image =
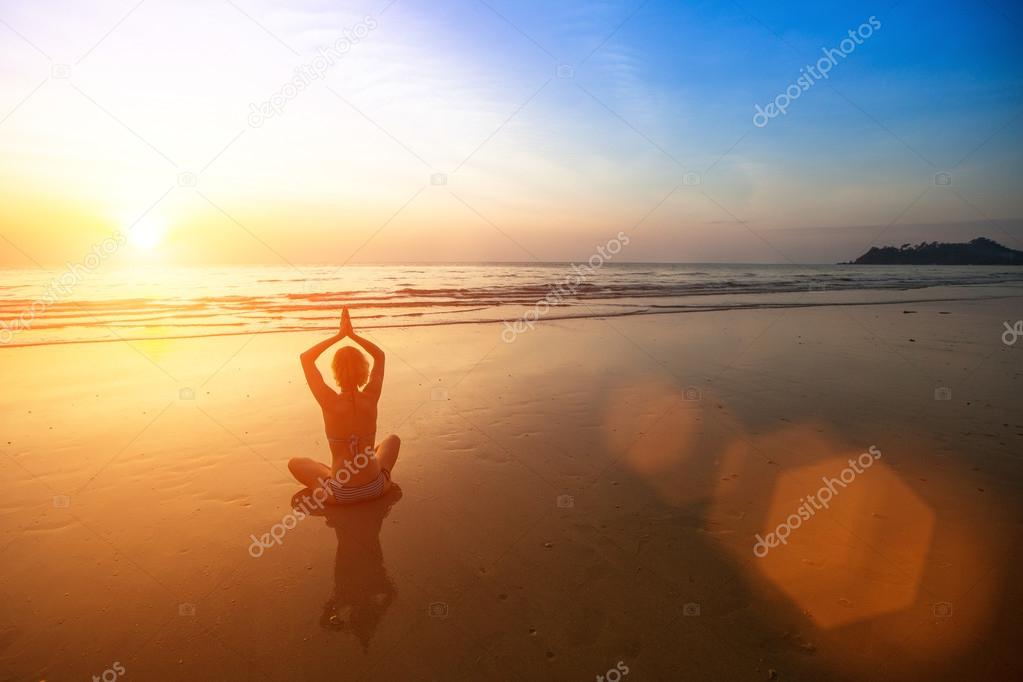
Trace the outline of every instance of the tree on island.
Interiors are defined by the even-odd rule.
[[[967,243],[959,243],[921,242],[915,246],[906,243],[897,248],[893,246],[874,247],[849,264],[892,265],[1023,265],[1023,251],[1013,250],[985,237],[979,237]]]

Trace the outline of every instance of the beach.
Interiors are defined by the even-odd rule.
[[[4,378],[1,477],[4,607],[0,611],[0,679],[85,679],[122,665],[129,679],[571,679],[874,680],[1015,679],[1022,669],[1016,643],[1023,597],[1017,580],[1021,526],[1023,345],[1002,342],[1003,323],[1021,317],[1020,289],[951,287],[922,302],[715,310],[541,321],[508,343],[498,322],[372,329],[366,333],[389,354],[377,438],[396,432],[403,441],[389,497],[336,512],[293,501],[300,488],[285,466],[290,457],[329,458],[319,414],[302,378],[297,354],[325,335],[314,331],[0,348]],[[827,507],[804,501],[827,485],[833,479]]]

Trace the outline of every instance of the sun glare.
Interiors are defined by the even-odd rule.
[[[129,242],[138,249],[145,251],[152,251],[163,242],[166,231],[165,225],[152,219],[143,219],[127,229]]]

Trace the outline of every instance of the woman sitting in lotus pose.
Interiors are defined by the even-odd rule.
[[[332,454],[332,467],[308,458],[294,458],[289,461],[289,469],[296,479],[311,489],[322,488],[328,493],[326,503],[343,504],[378,498],[390,488],[392,470],[399,453],[400,441],[396,435],[389,435],[374,447],[377,419],[377,406],[381,393],[384,374],[384,353],[379,347],[354,333],[347,306],[343,309],[340,332],[302,353],[300,357],[306,380],[322,411],[326,434]],[[335,354],[332,365],[335,380],[341,390],[337,392],[328,387],[316,365],[316,360],[325,350],[347,337],[362,347],[374,359],[371,371],[364,355],[354,346],[341,347]]]

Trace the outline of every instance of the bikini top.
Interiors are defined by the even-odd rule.
[[[335,438],[328,435],[327,439],[329,443],[347,445],[350,454],[354,457],[360,452],[360,437],[356,434],[352,434],[346,438]],[[373,457],[375,454],[373,447],[371,446],[363,449],[364,454],[369,457]]]

